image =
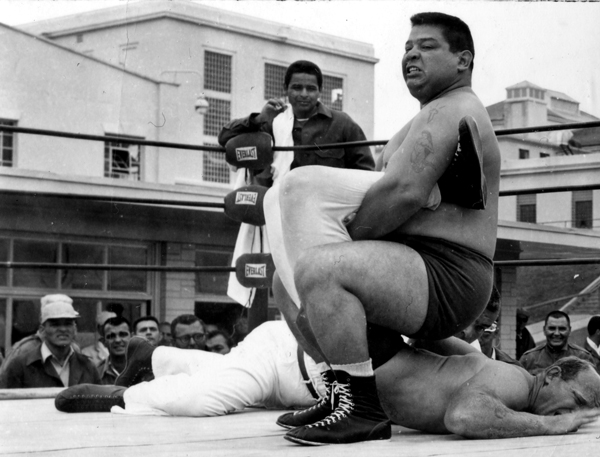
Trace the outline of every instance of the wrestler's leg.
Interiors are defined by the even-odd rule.
[[[152,352],[152,368],[154,376],[158,378],[164,376],[179,374],[181,373],[191,375],[203,370],[210,372],[218,369],[224,361],[223,355],[205,351],[183,349],[172,347],[159,346]]]

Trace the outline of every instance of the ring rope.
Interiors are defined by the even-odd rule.
[[[219,152],[225,152],[225,148],[218,146],[193,145],[187,144],[156,141],[106,135],[94,135],[56,131],[4,125],[0,125],[0,131],[70,138],[99,141],[106,142],[107,141],[180,149]],[[496,136],[563,130],[600,127],[600,121],[593,121],[591,122],[575,123],[508,129],[495,130]],[[307,145],[283,147],[273,146],[272,151],[302,151],[328,149],[338,149],[346,147],[363,146],[374,146],[387,144],[388,140],[376,140],[374,141],[359,141],[343,143],[337,143],[314,145]]]

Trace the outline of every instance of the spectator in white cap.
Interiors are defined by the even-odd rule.
[[[76,320],[80,315],[73,307],[71,298],[62,294],[45,295],[41,300],[41,313],[39,333],[42,341],[34,341],[8,362],[0,376],[0,388],[66,387],[82,383],[100,384],[100,377],[98,371],[87,357],[73,350],[72,344],[76,334]]]
[[[81,350],[81,353],[88,357],[96,367],[102,364],[109,356],[109,352],[102,340],[103,336],[103,328],[106,321],[117,316],[117,314],[111,311],[100,311],[96,317],[96,328],[97,330],[94,343],[85,347]]]

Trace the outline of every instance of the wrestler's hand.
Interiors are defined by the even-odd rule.
[[[353,211],[353,212],[344,217],[343,221],[344,226],[346,226],[352,222],[355,218],[357,213],[357,211]]]
[[[575,432],[583,425],[594,422],[600,417],[600,408],[595,408],[593,409],[582,409],[571,413],[547,417],[549,429],[549,434],[563,434],[571,432]]]
[[[275,117],[279,114],[283,112],[287,109],[287,105],[284,100],[280,99],[272,98],[267,101],[260,113],[259,117],[261,122],[272,122]]]

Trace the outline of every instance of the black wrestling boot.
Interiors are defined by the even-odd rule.
[[[73,413],[96,412],[110,412],[112,406],[126,407],[122,396],[127,388],[110,385],[80,384],[68,388],[60,392],[55,399],[55,405],[56,409],[62,412]]]
[[[334,371],[337,380],[332,386],[332,393],[336,398],[337,406],[331,414],[322,420],[315,423],[290,430],[284,437],[287,440],[304,445],[343,444],[375,440],[389,440],[391,436],[391,423],[385,414],[379,402],[375,380],[375,376],[365,377],[353,377],[342,371]]]
[[[476,121],[470,116],[465,116],[459,123],[459,136],[457,150],[452,161],[438,182],[442,198],[442,202],[451,203],[470,209],[485,210],[487,199],[487,184],[483,169],[483,161],[482,144]]]
[[[151,361],[151,357],[155,347],[153,346],[144,339],[140,337],[132,337],[128,344],[126,356],[126,366],[122,373],[117,378],[115,382],[115,386],[130,387],[137,384],[154,379]]]
[[[321,397],[316,404],[304,410],[283,414],[277,419],[276,424],[287,429],[291,429],[297,427],[312,424],[326,418],[334,411],[336,405],[333,402],[335,397],[332,396],[332,385],[335,379],[333,370],[329,370],[321,374],[326,390],[325,396]]]

